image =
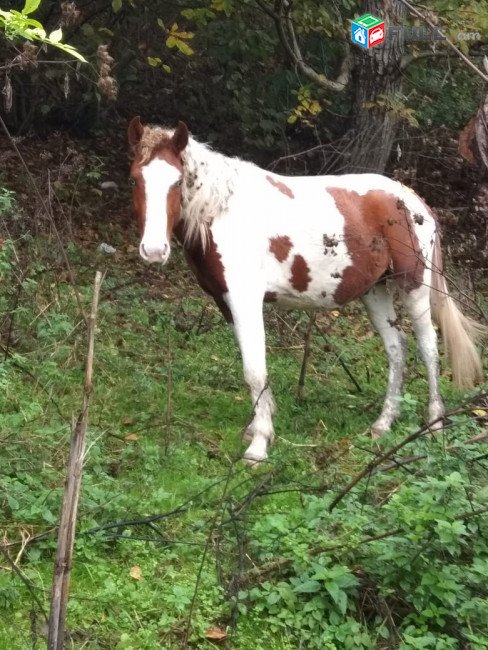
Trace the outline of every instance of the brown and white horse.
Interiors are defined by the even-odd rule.
[[[441,329],[452,365],[454,381],[462,388],[469,388],[482,379],[482,365],[473,340],[485,329],[462,314],[449,294],[442,270],[440,242],[434,214],[414,192],[399,183],[377,174],[355,174],[339,176],[283,177],[265,171],[250,163],[221,155],[190,137],[186,125],[180,122],[175,130],[141,124],[138,116],[129,123],[128,138],[134,157],[130,174],[134,205],[141,231],[140,254],[145,261],[166,263],[170,254],[170,240],[173,233],[182,244],[188,262],[202,288],[213,297],[226,320],[233,324],[242,355],[245,379],[250,388],[255,414],[245,436],[251,443],[243,458],[251,463],[265,460],[274,435],[272,417],[276,409],[267,378],[262,301],[271,301],[282,307],[329,310],[360,297],[385,347],[390,364],[386,396],[380,416],[370,429],[376,438],[389,431],[399,411],[406,352],[406,336],[400,328],[386,280],[391,279],[397,287],[413,325],[429,383],[429,417],[434,429],[442,427],[443,403],[438,388],[438,350],[431,312]]]

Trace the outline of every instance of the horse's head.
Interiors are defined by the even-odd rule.
[[[138,218],[141,235],[141,239],[139,251],[142,258],[150,262],[166,263],[170,253],[170,239],[175,225],[180,217],[181,207],[181,188],[183,177],[183,168],[181,154],[187,145],[189,136],[187,126],[181,121],[174,131],[154,126],[143,126],[138,116],[131,120],[128,129],[128,140],[134,156],[130,172],[134,208]]]

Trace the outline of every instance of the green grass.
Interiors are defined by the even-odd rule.
[[[416,489],[415,482],[466,468],[463,498],[455,488],[457,513],[486,496],[486,474],[471,459],[483,454],[483,445],[470,446],[453,460],[443,447],[480,432],[478,420],[469,416],[452,434],[421,440],[405,454],[428,451],[429,459],[406,472],[387,473],[362,484],[327,518],[325,509],[339,489],[370,461],[377,449],[364,433],[380,411],[386,379],[386,357],[361,308],[354,306],[319,320],[327,339],[314,336],[303,402],[296,395],[307,316],[298,312],[282,316],[270,308],[266,313],[270,378],[278,406],[275,422],[277,437],[269,463],[253,471],[238,461],[245,448],[240,436],[251,410],[234,336],[216,310],[197,289],[189,291],[189,277],[178,254],[163,274],[118,255],[108,260],[72,247],[69,251],[85,306],[89,306],[94,267],[106,265],[97,325],[93,390],[68,613],[69,647],[91,649],[182,649],[194,597],[190,629],[191,647],[243,650],[291,650],[314,646],[307,635],[323,638],[319,647],[455,647],[450,645],[415,645],[418,635],[456,636],[449,629],[441,634],[438,622],[429,629],[425,612],[414,624],[411,608],[397,606],[398,646],[382,646],[382,623],[360,606],[355,584],[338,586],[348,600],[347,615],[335,590],[340,614],[327,625],[336,631],[330,641],[319,623],[335,605],[307,598],[305,584],[316,590],[307,550],[319,544],[346,544],[347,552],[316,557],[318,562],[344,564],[351,570],[369,557],[352,552],[359,541],[379,529],[406,525],[402,514],[428,487]],[[0,562],[0,650],[44,648],[42,615],[34,594],[47,612],[71,418],[81,406],[85,336],[72,287],[60,274],[58,257],[47,243],[38,240],[19,252],[19,262],[4,248],[0,273],[1,334],[4,358],[0,368],[0,526],[10,561],[17,560],[17,573],[5,556]],[[411,340],[407,391],[402,417],[384,444],[400,439],[425,421],[427,384]],[[248,570],[285,557],[288,569],[246,579]],[[447,372],[441,381],[448,408],[457,406],[463,397],[452,389]],[[477,559],[486,561],[486,524],[479,523]],[[206,639],[208,629],[215,626],[229,633],[226,641]],[[170,427],[166,418],[169,348],[171,352]],[[359,393],[338,362],[339,354],[363,390]],[[469,597],[481,599],[486,607],[487,592],[477,586]],[[444,548],[430,562],[450,554],[460,566],[460,556]],[[473,616],[472,635],[488,633]],[[388,576],[376,576],[387,594]],[[406,505],[391,505],[399,493]],[[143,520],[161,514],[151,526]],[[40,536],[24,546],[21,541]]]

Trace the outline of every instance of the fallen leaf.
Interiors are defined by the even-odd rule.
[[[245,397],[241,396],[235,396],[235,401],[244,401],[245,399]]]
[[[209,639],[215,640],[219,640],[223,639],[227,637],[227,633],[219,628],[215,626],[211,627],[206,630],[206,638]]]
[[[215,361],[217,361],[220,359],[215,355],[211,355],[211,357],[210,358]]]
[[[125,425],[130,425],[134,422],[132,418],[126,418],[122,420],[122,424]]]
[[[488,412],[482,409],[476,409],[472,411],[474,415],[482,417],[484,417],[488,415]]]
[[[338,310],[334,310],[330,312],[333,317],[336,318],[340,315],[340,312]]]
[[[130,571],[130,575],[133,579],[138,580],[138,581],[142,579],[141,571],[140,567],[136,565],[136,566],[131,567]]]
[[[125,441],[126,440],[138,440],[138,435],[135,433],[131,433],[124,436]]]

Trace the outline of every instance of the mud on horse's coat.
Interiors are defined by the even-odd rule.
[[[224,156],[189,137],[187,128],[181,121],[174,130],[142,125],[138,117],[129,122],[128,139],[134,155],[131,171],[134,204],[141,230],[140,255],[149,262],[167,262],[173,233],[183,245],[186,258],[200,285],[214,299],[227,321],[233,324],[242,355],[245,379],[250,388],[255,415],[244,436],[251,442],[243,457],[251,463],[265,460],[274,435],[272,419],[275,407],[267,376],[262,303],[267,300],[287,308],[332,309],[360,297],[373,324],[382,339],[390,363],[386,396],[380,415],[370,429],[375,437],[388,431],[398,414],[405,364],[406,336],[399,327],[391,295],[386,286],[387,277],[396,285],[412,323],[427,374],[429,389],[429,416],[434,428],[441,428],[444,409],[438,388],[438,360],[437,341],[431,314],[439,324],[453,368],[453,378],[460,387],[469,388],[482,378],[481,362],[473,341],[486,329],[464,316],[450,296],[442,271],[440,242],[434,214],[413,191],[383,176],[373,174],[303,177],[283,177],[267,172],[250,163]]]

